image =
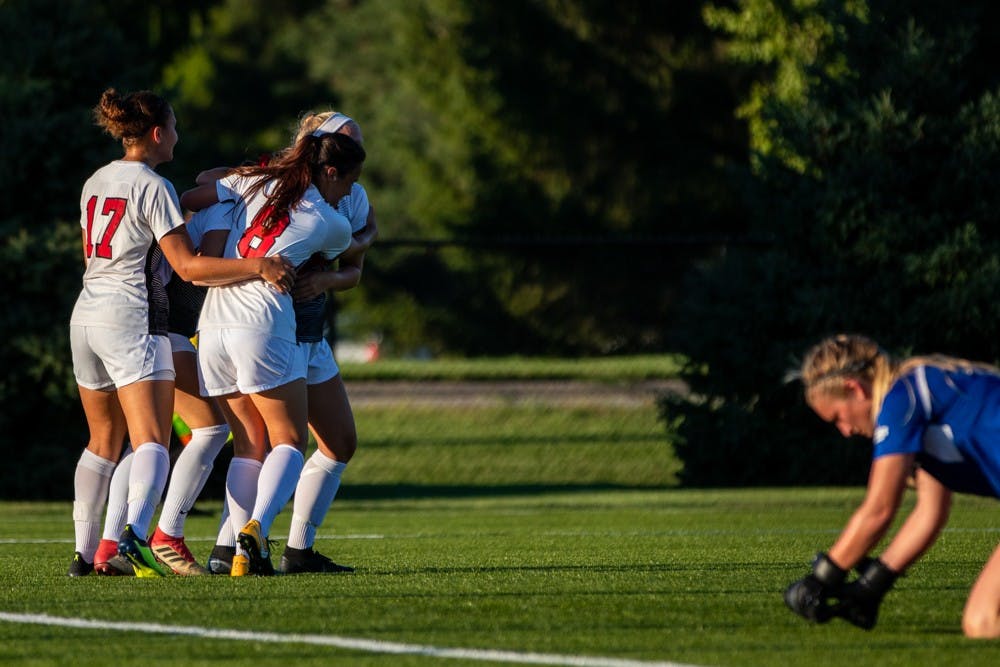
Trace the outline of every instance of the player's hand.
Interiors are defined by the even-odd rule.
[[[293,299],[298,302],[311,300],[326,291],[323,271],[316,270],[302,271],[300,270],[297,276],[292,293]]]
[[[260,274],[263,279],[277,288],[280,292],[286,292],[290,291],[295,281],[295,269],[288,259],[281,256],[271,256],[262,258]]]
[[[857,567],[859,575],[857,579],[846,584],[841,591],[837,614],[855,626],[869,631],[875,627],[881,602],[894,584],[899,574],[889,568],[879,559],[866,559]]]
[[[807,620],[817,623],[826,623],[835,615],[836,609],[831,600],[838,597],[847,572],[838,566],[824,553],[819,553],[814,561],[812,572],[801,579],[790,584],[784,594],[785,603],[791,610]]]

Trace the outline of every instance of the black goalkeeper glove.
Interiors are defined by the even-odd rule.
[[[867,631],[875,627],[879,608],[882,600],[892,587],[899,575],[878,559],[867,559],[858,566],[859,575],[857,579],[843,586],[840,596],[840,602],[837,609],[837,614],[852,624]]]
[[[794,612],[811,622],[822,623],[828,622],[835,614],[836,609],[830,602],[830,598],[839,598],[841,589],[847,573],[833,562],[825,553],[818,553],[814,561],[812,572],[802,579],[792,583],[785,591],[784,598],[786,605]]]

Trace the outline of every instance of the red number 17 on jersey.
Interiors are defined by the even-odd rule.
[[[101,215],[109,217],[109,221],[101,237],[96,246],[96,256],[100,258],[111,259],[112,255],[111,241],[125,215],[126,209],[126,198],[109,197],[104,200],[104,204],[101,210]],[[98,197],[94,195],[88,200],[86,208],[87,215],[86,236],[86,247],[85,252],[88,259],[94,256],[94,248],[92,235],[94,220],[97,208]]]

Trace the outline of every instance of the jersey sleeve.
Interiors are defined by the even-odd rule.
[[[214,204],[193,214],[186,224],[190,236],[195,247],[199,247],[205,234],[209,232],[221,230],[228,231],[232,229],[232,213],[234,206],[231,202]]]
[[[923,406],[918,403],[915,388],[909,378],[905,377],[900,379],[891,387],[884,400],[876,420],[873,441],[874,447],[873,458],[893,454],[905,454],[916,453],[921,450],[923,436],[928,424],[928,418],[924,411]]]
[[[237,202],[242,199],[243,190],[246,186],[246,179],[236,174],[230,174],[216,181],[216,189],[219,202]]]
[[[143,190],[138,203],[142,215],[145,219],[157,240],[161,239],[166,234],[183,225],[185,221],[176,191],[170,181],[162,178],[158,178],[149,181],[148,186]]]
[[[367,221],[370,209],[370,205],[368,197],[364,187],[357,183],[354,183],[350,194],[342,200],[346,205],[342,207],[338,204],[338,211],[347,217],[351,225],[352,233],[357,233],[367,225]]]
[[[329,207],[325,214],[333,218],[331,224],[327,225],[327,234],[324,244],[324,248],[320,253],[328,260],[332,260],[339,256],[349,247],[350,237],[345,237],[348,245],[344,245],[344,236],[343,231],[345,226],[349,225],[349,220],[339,212],[331,207]]]

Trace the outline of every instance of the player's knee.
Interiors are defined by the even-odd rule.
[[[346,464],[352,458],[356,451],[357,447],[357,436],[352,432],[347,433],[338,433],[336,437],[319,440],[318,443],[323,454],[328,457]]]

